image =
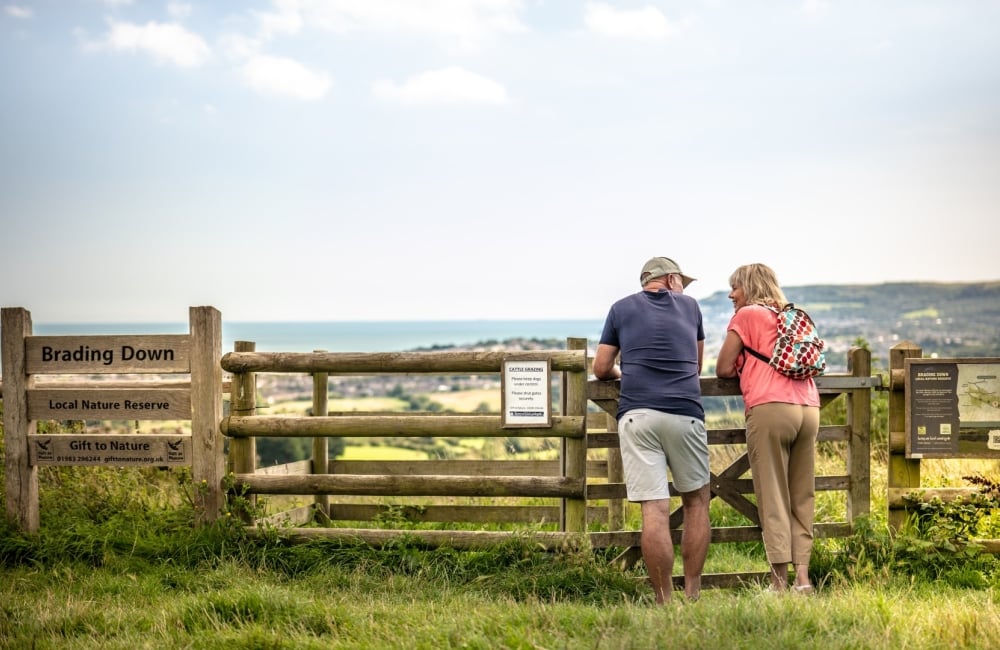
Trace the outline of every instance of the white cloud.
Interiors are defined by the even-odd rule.
[[[28,7],[24,7],[17,5],[6,5],[4,8],[4,12],[9,16],[16,18],[26,19],[33,17],[33,10]]]
[[[665,38],[675,35],[680,31],[678,27],[667,19],[661,11],[651,6],[635,10],[620,10],[607,4],[597,3],[587,3],[584,19],[588,28],[594,32],[609,37],[643,40],[653,40]]]
[[[332,86],[332,80],[325,74],[311,70],[302,64],[290,58],[261,55],[257,55],[250,58],[242,67],[242,74],[248,85],[258,92],[295,98],[305,100],[317,100],[325,96]]]
[[[271,22],[261,26],[273,28],[277,25],[291,25],[289,14],[299,15],[305,26],[338,33],[361,32],[387,33],[442,38],[470,49],[479,47],[499,34],[524,32],[526,28],[520,18],[523,2],[518,0],[273,0],[278,13],[266,15]]]
[[[505,88],[497,82],[458,67],[450,67],[444,69],[428,71],[409,78],[401,85],[388,80],[381,80],[373,83],[373,91],[377,97],[386,101],[410,105],[425,104],[505,104],[509,101]]]
[[[112,21],[105,41],[91,47],[121,51],[143,51],[151,55],[159,62],[168,62],[181,67],[195,67],[207,61],[211,54],[211,50],[202,38],[176,23],[165,23],[149,22],[144,25]]]
[[[257,20],[261,38],[270,39],[279,34],[295,35],[303,28],[303,20],[298,1],[287,2],[280,0],[275,0],[275,12],[262,12],[254,11],[250,12]]]
[[[218,43],[220,51],[226,56],[238,60],[245,60],[259,53],[260,52],[262,43],[258,40],[238,34],[233,33],[224,35],[219,39]]]
[[[801,11],[809,16],[816,17],[826,13],[830,8],[830,4],[829,0],[804,0],[801,7]]]
[[[167,11],[170,16],[176,19],[180,19],[188,17],[193,13],[193,8],[191,4],[179,2],[172,2],[167,3]]]

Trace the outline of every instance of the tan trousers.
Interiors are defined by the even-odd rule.
[[[753,407],[747,417],[747,446],[767,557],[771,564],[791,563],[808,565],[812,551],[815,498],[815,448],[819,425],[819,408],[783,403],[768,403]]]

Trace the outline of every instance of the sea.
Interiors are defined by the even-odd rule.
[[[454,346],[469,346],[485,343],[501,343],[513,339],[556,339],[564,343],[567,338],[587,338],[595,348],[603,326],[603,320],[453,320],[431,321],[264,321],[258,322],[222,321],[222,352],[232,351],[236,341],[253,341],[258,352],[307,352],[321,350],[332,352],[398,352]],[[33,323],[33,335],[45,336],[185,334],[190,330],[187,322],[143,323],[119,323]]]

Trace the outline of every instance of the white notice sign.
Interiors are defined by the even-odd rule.
[[[503,364],[502,382],[503,386],[502,402],[503,427],[551,427],[551,379],[550,360],[544,360],[505,360]]]

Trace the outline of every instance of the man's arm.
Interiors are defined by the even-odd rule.
[[[620,379],[621,375],[620,368],[616,365],[615,361],[619,351],[619,347],[606,344],[599,344],[597,350],[593,365],[593,371],[596,378],[600,380],[607,380]]]

